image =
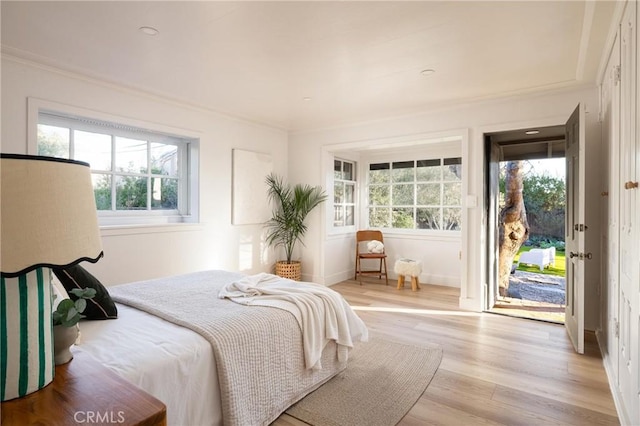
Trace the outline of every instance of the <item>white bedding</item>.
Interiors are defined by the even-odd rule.
[[[243,279],[242,274],[225,271],[203,271],[182,275],[121,285],[110,289],[111,297],[118,302],[119,319],[115,320],[81,322],[81,341],[75,349],[88,353],[101,363],[167,404],[167,424],[191,426],[227,424],[240,426],[261,424],[266,426],[291,405],[324,383],[346,367],[346,354],[339,356],[339,350],[351,346],[350,342],[366,339],[366,328],[358,317],[352,318],[361,327],[354,327],[346,320],[342,322],[351,335],[337,343],[329,334],[320,340],[324,349],[318,363],[323,369],[306,368],[303,340],[304,325],[295,320],[300,316],[287,309],[259,306],[245,306],[219,298],[219,292],[226,284]],[[307,315],[324,317],[332,334],[337,325],[326,306],[314,300]],[[349,307],[340,296],[339,304]]]
[[[222,425],[222,414],[218,381],[211,343],[195,332],[129,306],[117,304],[119,320],[85,321],[80,323],[81,335],[80,344],[73,349],[90,353],[96,360],[139,387],[164,402],[167,407],[167,415],[168,425]],[[202,395],[207,395],[207,403],[202,402]]]
[[[219,291],[228,283],[243,278],[243,274],[228,271],[210,270],[120,285],[110,289],[112,299],[147,312],[197,332],[208,340],[213,350],[216,365],[223,423],[230,426],[268,425],[290,406],[317,388],[347,366],[336,356],[338,347],[332,339],[327,343],[321,361],[322,369],[306,369],[302,338],[302,331],[294,315],[285,310],[259,306],[243,306],[218,297]],[[198,397],[199,403],[210,404],[212,399],[203,391]],[[317,315],[324,316],[325,311],[318,311]]]
[[[302,331],[302,339],[304,350],[306,368],[322,369],[321,360],[324,349],[329,341],[335,341],[338,346],[337,354],[339,362],[346,362],[348,357],[348,349],[353,347],[354,342],[368,340],[368,331],[364,323],[353,311],[341,295],[327,287],[315,283],[294,281],[270,274],[262,273],[256,275],[248,276],[229,283],[220,290],[218,297],[222,299],[227,298],[242,305],[270,306],[288,311],[295,317]]]

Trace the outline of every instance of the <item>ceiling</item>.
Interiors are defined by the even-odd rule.
[[[115,2],[1,1],[1,37],[2,53],[51,65],[196,106],[293,131],[310,129],[408,114],[450,104],[595,83],[615,3],[606,1],[505,1],[329,2]],[[160,32],[154,36],[146,35],[138,28],[152,26]],[[420,73],[428,68],[436,71],[430,75]]]

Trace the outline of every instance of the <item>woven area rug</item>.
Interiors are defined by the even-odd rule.
[[[442,348],[436,345],[429,347],[417,347],[373,337],[370,342],[358,344],[350,353],[348,365],[346,369],[316,390],[288,409],[286,413],[313,426],[344,426],[365,425],[394,426],[403,418],[424,392],[434,375],[442,359]]]

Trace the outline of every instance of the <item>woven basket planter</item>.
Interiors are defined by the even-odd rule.
[[[275,265],[275,274],[281,277],[286,278],[297,281],[301,280],[301,261],[294,261],[290,262],[284,261],[277,261]]]

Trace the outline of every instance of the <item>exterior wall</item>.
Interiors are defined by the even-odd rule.
[[[258,225],[232,226],[231,221],[231,157],[233,147],[272,154],[275,172],[286,176],[288,135],[284,131],[172,102],[119,86],[2,56],[2,152],[27,154],[27,97],[33,97],[112,115],[184,129],[200,135],[200,183],[199,188],[200,210],[200,224],[126,228],[102,229],[103,244],[105,256],[96,264],[83,264],[106,284],[110,285],[207,269],[225,269],[254,273],[271,270],[272,256],[262,242],[262,227]]]
[[[463,202],[467,215],[460,243],[462,261],[458,264],[449,253],[443,258],[437,255],[447,251],[445,242],[434,242],[433,262],[460,268],[461,308],[480,310],[484,307],[484,290],[486,271],[486,223],[483,133],[539,126],[564,124],[579,102],[585,103],[587,112],[587,138],[590,152],[600,153],[600,131],[597,117],[598,99],[596,86],[579,89],[523,96],[466,104],[453,105],[408,116],[313,131],[290,134],[288,175],[292,181],[314,184],[325,184],[326,178],[322,158],[323,152],[334,146],[362,146],[406,141],[417,135],[437,135],[454,132],[468,135],[468,146],[463,146],[464,183]],[[301,253],[303,262],[310,265],[304,272],[309,277],[324,279],[326,284],[332,284],[347,274],[347,260],[353,256],[353,242],[346,236],[337,238],[328,234],[324,226],[326,210],[311,218],[305,250]],[[591,298],[597,297],[599,271],[589,275],[586,290],[590,304]],[[408,239],[395,242],[397,250],[409,253],[414,242]],[[597,324],[598,310],[589,308],[586,312],[588,325]],[[588,172],[595,180],[599,179],[599,166],[596,162]],[[591,205],[587,209],[599,211],[599,205]]]

